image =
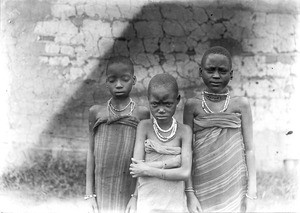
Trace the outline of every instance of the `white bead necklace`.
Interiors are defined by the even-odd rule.
[[[120,112],[119,113],[126,110],[130,105],[130,111],[126,114],[124,115],[132,115],[133,111],[135,107],[135,103],[130,97],[130,101],[129,104],[128,104],[122,109],[117,109],[114,107],[113,106],[111,103],[111,99],[110,98],[107,104],[108,111],[112,113],[114,115],[118,116],[121,115],[116,113],[116,112]]]
[[[153,120],[153,128],[156,135],[158,139],[164,142],[171,140],[175,135],[177,130],[177,122],[175,118],[173,116],[172,118],[172,124],[170,128],[166,130],[160,128],[160,126],[158,124],[156,119],[154,117]],[[162,135],[160,132],[166,133],[169,132],[171,133],[167,136]]]
[[[206,111],[204,112],[208,114],[211,113],[216,113],[212,111],[208,106],[205,100],[204,93],[203,91],[202,93],[202,104],[201,104],[204,111]],[[229,104],[230,96],[228,92],[226,95],[226,99],[223,107],[221,111],[218,112],[225,112],[227,109]]]
[[[129,102],[124,108],[120,109],[115,108],[111,102],[112,98],[110,98],[108,102],[108,103],[113,110],[117,112],[121,112],[126,110],[133,101],[130,97],[130,100]]]

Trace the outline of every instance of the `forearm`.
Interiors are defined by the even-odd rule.
[[[146,173],[147,176],[157,177],[158,178],[168,180],[184,180],[184,181],[188,179],[190,175],[190,171],[189,169],[181,168],[183,167],[170,169],[164,170],[166,169],[161,169],[150,167]]]
[[[162,169],[167,169],[180,167],[181,165],[181,157],[182,156],[178,155],[172,158],[166,159],[168,160],[160,161],[146,162],[147,165],[151,167]]]
[[[193,188],[192,179],[191,175],[185,182],[185,188]]]
[[[248,172],[248,192],[247,192],[249,196],[256,196],[257,191],[256,186],[256,175],[255,158],[254,152],[253,150],[250,150],[246,151],[246,161]]]
[[[86,194],[89,195],[94,194],[94,168],[95,166],[94,161],[94,157],[89,153],[88,152],[87,161],[86,178]]]

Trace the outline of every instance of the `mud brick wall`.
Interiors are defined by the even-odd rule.
[[[135,67],[135,71],[138,81],[133,91],[133,98],[142,104],[147,105],[145,96],[148,83],[151,77],[158,73],[168,72],[177,78],[182,98],[176,118],[182,119],[182,110],[185,99],[197,95],[203,84],[199,78],[199,65],[203,52],[211,46],[220,45],[228,48],[233,57],[234,78],[230,84],[232,95],[241,95],[249,98],[253,109],[254,133],[258,169],[280,169],[284,158],[293,158],[296,154],[289,150],[294,150],[297,132],[295,118],[297,114],[296,103],[298,95],[299,70],[300,30],[298,26],[299,18],[299,3],[295,1],[240,1],[236,0],[224,1],[209,0],[197,1],[161,1],[133,0],[129,1],[45,0],[36,1],[24,0],[3,1],[2,29],[6,56],[10,79],[8,104],[9,108],[9,137],[2,138],[7,162],[20,162],[28,157],[28,149],[41,150],[53,150],[53,152],[64,152],[84,158],[88,142],[87,119],[89,107],[94,104],[106,104],[108,94],[105,88],[104,71],[108,56],[119,54],[132,57]],[[285,135],[289,131],[294,131],[292,135]]]

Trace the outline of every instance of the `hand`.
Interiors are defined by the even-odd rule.
[[[137,160],[133,158],[132,159],[131,158],[132,162],[130,165],[130,169],[129,167],[130,173],[134,179],[135,178],[144,176],[148,176],[147,173],[147,172],[151,167],[147,165],[144,161],[145,160]]]
[[[134,213],[136,212],[137,198],[133,197],[132,196],[128,203],[126,207],[125,213]]]
[[[256,200],[251,200],[253,199],[246,198],[245,201],[246,205],[245,203],[245,211],[248,212],[255,212],[256,206]]]
[[[193,192],[188,192],[186,193],[187,195],[187,206],[190,213],[197,213],[202,212],[202,209],[199,201]]]
[[[98,206],[96,200],[96,198],[90,198],[85,201],[88,203],[88,211],[86,212],[91,213],[98,213]]]

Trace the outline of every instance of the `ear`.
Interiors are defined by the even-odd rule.
[[[203,72],[201,65],[199,68],[199,76],[202,77],[202,70]]]
[[[233,78],[233,70],[231,70],[230,73],[230,80],[234,79]]]
[[[177,100],[177,104],[180,102],[181,98],[181,96],[179,94],[176,99]]]
[[[135,85],[137,80],[136,76],[135,75],[131,78],[133,78],[133,85]]]

